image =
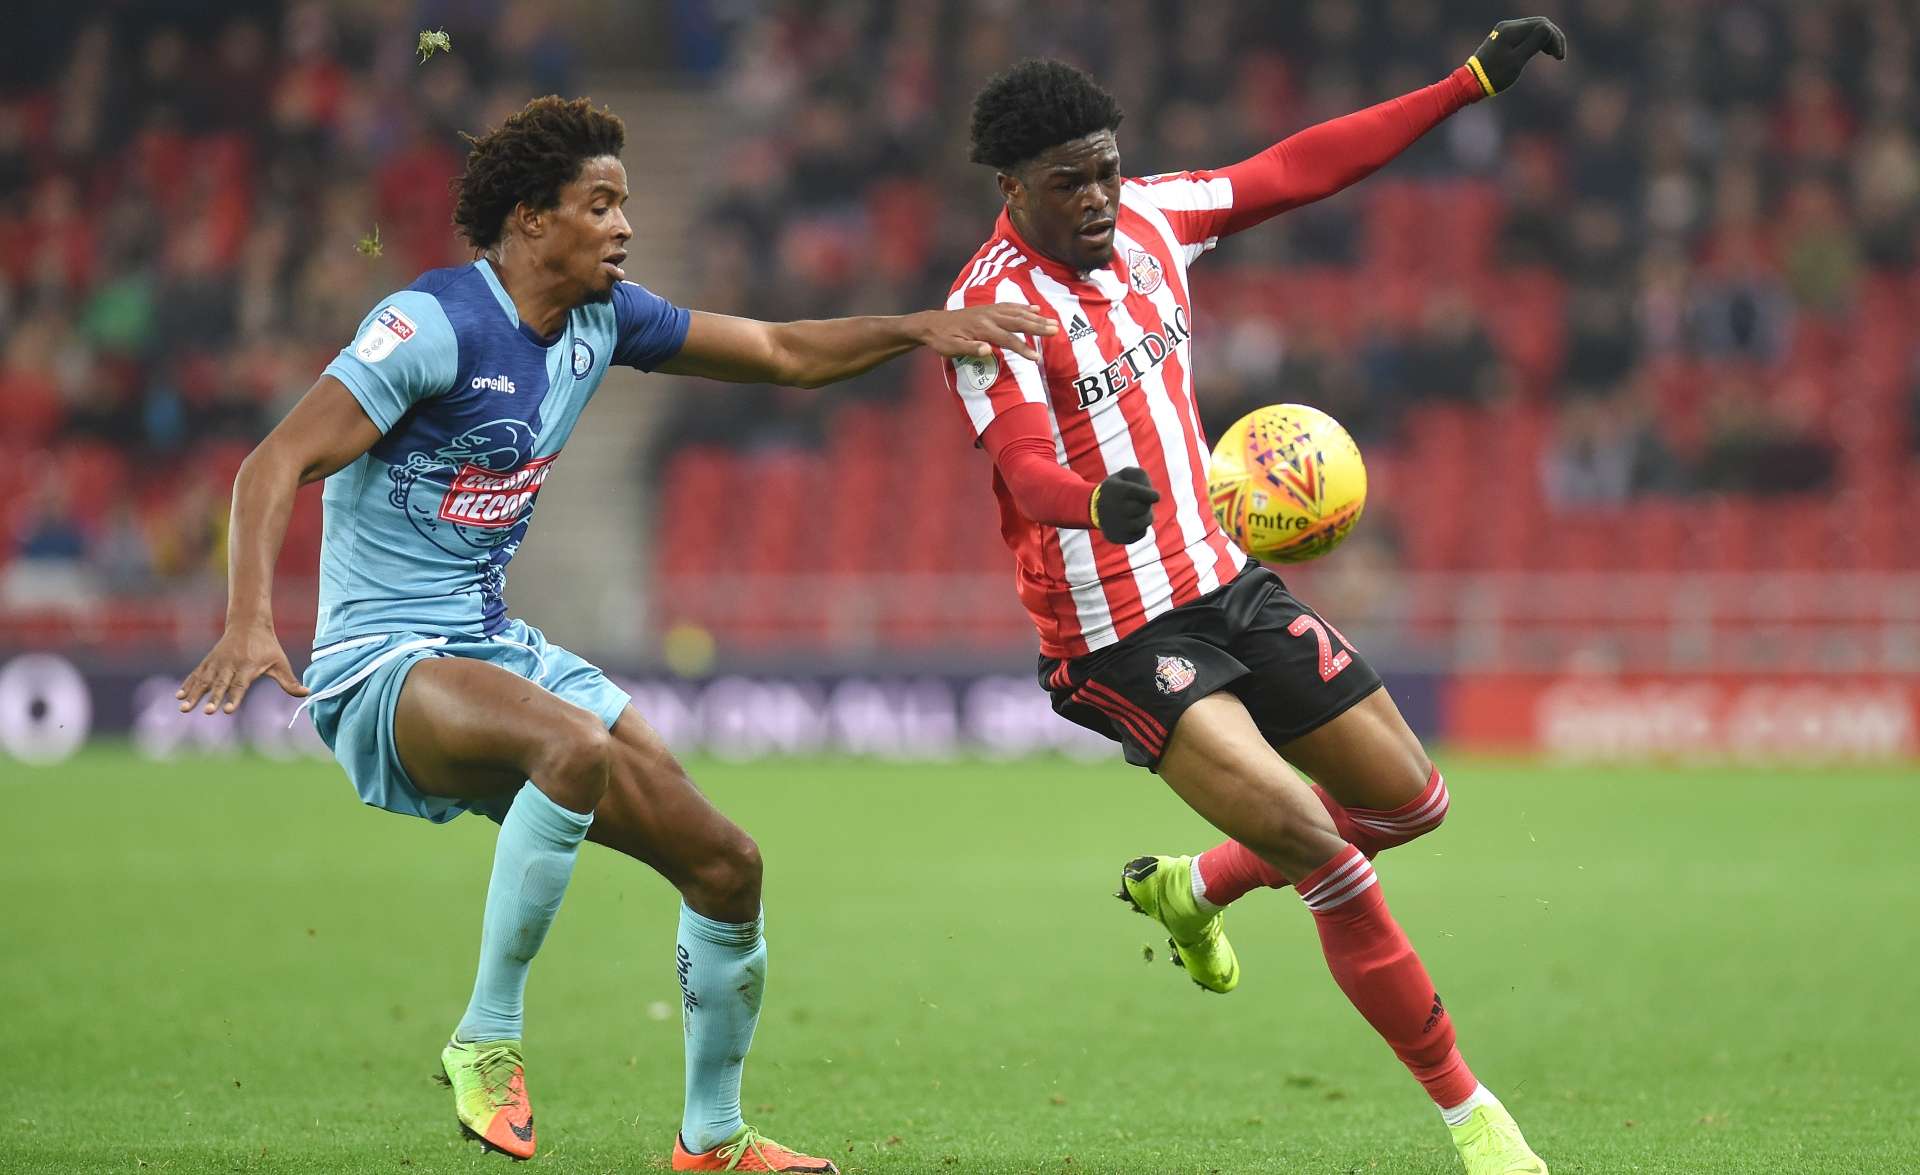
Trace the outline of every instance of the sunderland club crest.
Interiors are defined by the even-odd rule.
[[[1190,660],[1180,656],[1161,655],[1157,658],[1155,677],[1157,688],[1164,694],[1172,695],[1183,691],[1193,684],[1197,675],[1196,668]]]
[[[1149,295],[1159,288],[1163,281],[1163,271],[1160,262],[1148,252],[1135,248],[1129,248],[1127,253],[1129,280],[1132,289],[1138,294]]]

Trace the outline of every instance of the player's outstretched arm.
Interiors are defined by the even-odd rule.
[[[1225,187],[1202,186],[1201,208],[1195,209],[1192,194],[1176,185],[1175,224],[1192,243],[1247,229],[1281,212],[1333,195],[1380,169],[1455,111],[1513,86],[1527,62],[1539,52],[1564,60],[1567,44],[1565,34],[1546,17],[1530,17],[1501,22],[1473,56],[1442,81],[1368,108],[1298,131],[1249,159],[1214,171],[1189,173],[1192,180],[1226,179]],[[1150,181],[1145,190],[1151,199],[1156,185]]]
[[[272,572],[288,526],[296,490],[349,464],[377,442],[382,432],[343,384],[331,376],[323,376],[243,462],[235,479],[229,533],[229,599],[223,636],[175,692],[182,712],[190,711],[205,697],[204,713],[233,713],[257,678],[268,675],[290,696],[304,696],[309,692],[294,675],[274,630],[271,603]]]
[[[853,377],[921,345],[949,358],[989,355],[996,346],[1037,361],[1037,353],[1020,335],[1052,335],[1058,327],[1032,307],[1008,303],[934,311],[891,317],[866,317],[774,323],[700,312],[692,313],[686,337],[677,354],[655,370],[742,383],[767,383],[812,388]]]

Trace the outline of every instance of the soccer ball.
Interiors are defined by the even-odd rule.
[[[1209,474],[1209,500],[1222,528],[1243,550],[1264,562],[1302,563],[1327,554],[1349,534],[1363,511],[1367,486],[1366,470],[1358,447],[1342,426],[1326,413],[1303,404],[1268,405],[1243,417],[1228,429],[1213,451]]]

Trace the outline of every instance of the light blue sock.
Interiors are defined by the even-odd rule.
[[[519,790],[500,828],[485,909],[478,972],[470,1004],[454,1035],[467,1042],[521,1038],[524,991],[530,962],[539,949],[560,906],[592,815],[576,813],[554,802],[529,781]]]
[[[765,980],[767,950],[762,934],[763,916],[749,923],[724,923],[705,918],[682,903],[675,960],[682,991],[686,1057],[686,1087],[681,1136],[686,1149],[699,1154],[729,1140],[743,1125],[740,1103],[741,1073],[759,1016]]]

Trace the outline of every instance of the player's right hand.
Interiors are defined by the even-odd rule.
[[[951,310],[927,311],[916,317],[920,341],[946,358],[986,357],[996,347],[1005,349],[1034,362],[1039,362],[1038,352],[1019,336],[1050,336],[1058,332],[1057,324],[1036,307],[1014,303],[996,303]]]
[[[1090,505],[1091,521],[1106,539],[1120,545],[1129,545],[1144,536],[1153,524],[1153,505],[1161,495],[1151,486],[1149,476],[1140,467],[1128,467],[1108,476],[1095,488]]]
[[[250,626],[241,628],[228,627],[217,644],[185,679],[176,694],[182,714],[191,711],[205,695],[204,713],[234,713],[251,686],[262,674],[271,677],[289,696],[304,697],[311,693],[292,672],[287,656],[271,627]]]

